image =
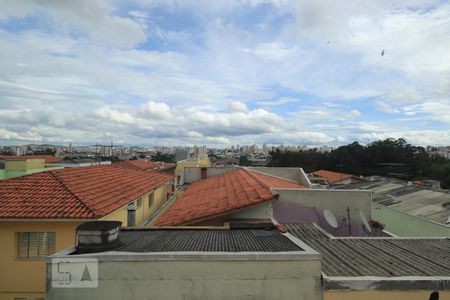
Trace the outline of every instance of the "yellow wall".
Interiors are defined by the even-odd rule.
[[[196,160],[190,160],[190,159],[182,161],[177,162],[177,165],[175,171],[175,185],[177,186],[179,185],[180,175],[181,177],[184,171],[184,168],[193,167],[202,167],[200,168],[210,167],[211,165],[210,161],[208,157],[203,157],[205,158],[200,158]]]
[[[136,210],[136,225],[139,226],[156,210],[166,201],[167,186],[164,184],[157,189],[150,193],[144,194],[142,206]],[[121,208],[110,214],[102,218],[102,220],[112,220],[121,221],[124,227],[127,226],[127,209],[126,211],[127,204]],[[149,207],[149,196],[152,192],[154,194],[154,198],[153,203],[151,207]],[[137,199],[134,200],[134,205],[137,205]]]
[[[11,160],[13,161],[5,161],[5,170],[8,171],[31,170],[29,169],[43,169],[45,166],[45,160],[43,159],[26,159],[28,160],[17,161]]]
[[[60,251],[74,245],[75,237],[75,229],[82,221],[75,222],[63,221],[0,221],[0,300],[12,300],[16,297],[45,297],[45,263],[44,259],[17,259],[17,232],[56,232],[56,251]]]
[[[326,291],[324,294],[324,300],[381,300],[428,300],[430,295],[434,291]],[[439,300],[450,300],[450,291],[439,291]]]

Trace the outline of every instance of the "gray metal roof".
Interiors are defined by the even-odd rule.
[[[415,216],[420,217],[440,223],[446,224],[450,217],[450,192],[447,190],[437,190],[429,189],[423,186],[412,185],[408,185],[406,181],[391,178],[381,177],[377,177],[372,181],[358,183],[344,184],[332,187],[336,189],[365,189],[373,191],[373,201],[390,207],[396,210]]]
[[[442,238],[340,238],[328,236],[312,224],[284,224],[289,233],[297,237],[322,255],[322,270],[325,275],[339,277],[373,276],[382,277],[419,276],[450,276],[450,239]]]
[[[201,229],[179,229],[175,230],[167,229],[150,229],[146,230],[122,230],[119,234],[119,238],[120,244],[107,251],[132,252],[189,252],[193,251],[198,252],[279,252],[302,251],[304,250],[298,246],[288,238],[279,232],[274,230],[235,230]]]

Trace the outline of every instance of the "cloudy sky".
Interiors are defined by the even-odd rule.
[[[53,0],[0,0],[0,144],[35,143],[109,143],[112,138],[115,143],[146,145],[180,145],[207,144],[213,146],[258,143],[278,144],[339,145],[355,141],[365,142],[391,137],[403,137],[413,144],[450,145],[450,5],[448,1],[396,0],[299,1],[269,0],[114,1],[92,0],[65,1]]]

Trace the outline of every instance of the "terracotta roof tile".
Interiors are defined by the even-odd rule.
[[[55,170],[37,173],[0,181],[0,218],[95,218],[104,216],[127,204],[142,195],[162,185],[174,177],[173,176],[153,171],[137,171],[109,165]]]
[[[160,218],[155,225],[159,226],[174,226],[193,221],[222,214],[257,204],[272,200],[277,196],[270,191],[270,189],[244,169],[238,169],[216,176],[201,180],[192,184],[182,195]]]
[[[50,155],[34,155],[32,156],[0,156],[0,160],[4,160],[13,161],[13,160],[18,161],[30,159],[45,159],[45,163],[56,163],[61,162],[61,159],[57,157]]]
[[[349,174],[336,172],[325,170],[322,169],[317,171],[310,173],[314,176],[322,177],[326,179],[328,183],[331,183],[339,181],[344,179],[351,178],[355,178],[360,179],[359,177]]]
[[[288,188],[305,189],[306,187],[297,183],[279,178],[266,174],[250,170],[248,171],[260,181],[268,186],[268,187],[276,189],[277,188]]]

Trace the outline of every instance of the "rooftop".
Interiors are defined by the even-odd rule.
[[[341,238],[329,236],[313,224],[284,224],[289,233],[297,237],[322,255],[322,272],[329,277],[358,277],[362,276],[387,277],[418,276],[422,277],[439,276],[450,276],[450,239],[445,238]]]
[[[50,155],[35,155],[31,156],[0,156],[0,160],[13,161],[20,161],[32,159],[44,159],[45,161],[45,163],[57,163],[61,162],[61,159],[57,157]]]
[[[173,176],[153,171],[137,171],[116,166],[108,165],[104,166],[97,166],[55,170],[32,174],[0,181],[0,218],[80,218],[85,219],[101,217],[106,215],[134,200],[140,196],[157,188],[173,178]]]
[[[249,170],[249,172],[261,182],[267,186],[274,189],[279,188],[288,188],[301,189],[305,189],[306,187],[297,183],[280,178],[266,174],[257,171]]]
[[[397,179],[377,176],[373,180],[365,182],[348,184],[336,186],[333,188],[342,189],[364,189],[373,191],[373,201],[413,216],[420,217],[440,223],[445,224],[448,222],[450,215],[450,192],[446,190],[437,190],[429,189],[423,186],[417,185],[411,185],[405,181]]]
[[[136,159],[138,160],[125,160],[118,163],[116,163],[122,167],[137,170],[163,170],[172,168],[176,168],[176,164],[171,163],[157,162],[148,161],[140,159]]]
[[[162,215],[156,223],[157,226],[174,226],[184,224],[195,221],[200,221],[207,218],[225,214],[247,207],[273,200],[278,196],[272,190],[250,171],[239,168],[223,174],[201,180],[192,184],[170,208]]]
[[[284,235],[275,230],[263,230],[251,229],[231,230],[197,229],[158,229],[132,230],[122,229],[118,235],[119,242],[117,246],[107,251],[124,252],[136,252],[140,253],[145,252],[278,252],[303,251],[303,249]]]
[[[314,176],[322,177],[326,179],[329,184],[340,181],[346,179],[351,178],[360,179],[359,177],[349,174],[336,172],[325,170],[322,169],[317,171],[310,173]]]

